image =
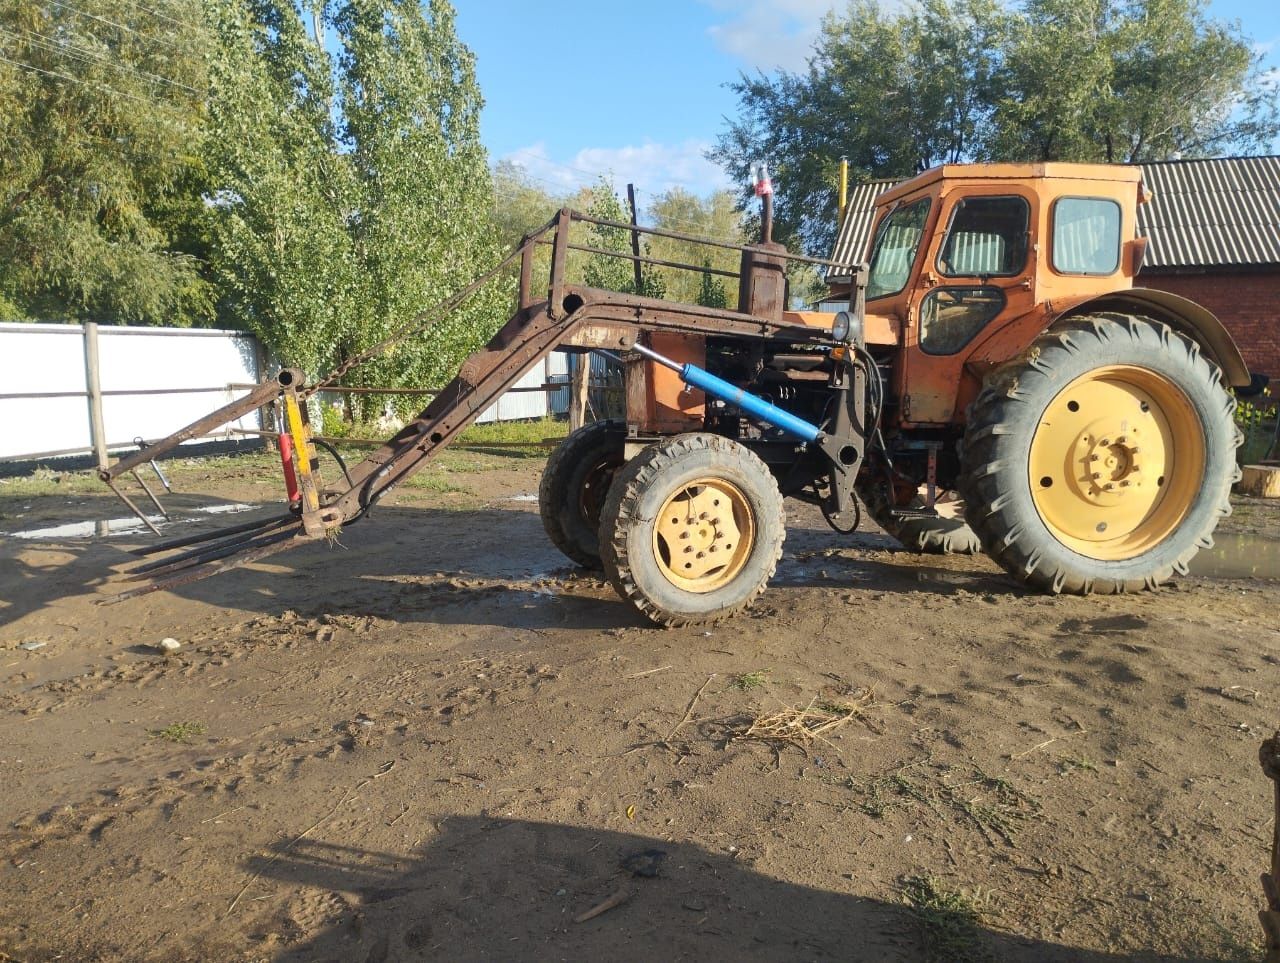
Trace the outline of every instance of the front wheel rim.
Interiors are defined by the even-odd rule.
[[[1171,379],[1150,369],[1129,365],[1113,365],[1096,369],[1074,380],[1045,407],[1031,441],[1028,465],[1033,502],[1043,522],[1061,543],[1081,555],[1101,561],[1121,561],[1142,555],[1168,538],[1188,516],[1203,483],[1208,450],[1204,429],[1186,393]]]
[[[665,578],[679,589],[698,594],[709,593],[730,583],[741,573],[751,555],[756,535],[755,517],[750,502],[739,488],[726,480],[717,478],[701,478],[682,485],[666,499],[656,518],[652,548],[659,569]]]

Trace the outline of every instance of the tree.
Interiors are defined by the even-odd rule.
[[[724,284],[721,280],[710,273],[710,264],[709,259],[704,261],[704,269],[700,276],[701,279],[698,292],[694,302],[699,305],[712,308],[723,309],[728,306],[728,299]]]
[[[596,253],[587,259],[583,273],[585,283],[589,286],[625,293],[637,293],[647,297],[664,298],[666,291],[665,279],[659,273],[642,265],[639,288],[637,292],[635,263],[628,258]],[[630,216],[617,194],[611,181],[601,176],[595,186],[586,191],[587,212],[591,217],[621,223],[629,222]],[[587,245],[598,249],[630,255],[632,231],[622,228],[592,223],[587,233]],[[641,243],[641,254],[648,256],[649,249],[647,239]]]
[[[890,14],[874,0],[854,0],[844,14],[826,19],[806,73],[743,76],[735,86],[742,112],[719,139],[711,155],[744,185],[752,161],[769,160],[777,193],[776,237],[817,250],[828,250],[835,231],[835,187],[839,157],[848,156],[854,178],[904,177],[941,163],[971,160],[1053,160],[1122,162],[1266,149],[1280,132],[1275,81],[1260,74],[1260,60],[1238,28],[1207,19],[1203,0],[1029,0],[1013,8],[992,0],[929,0]]]
[[[1203,0],[1134,0],[1130,3],[1096,0],[1027,0],[1023,15],[1016,21],[996,84],[1000,92],[994,102],[994,135],[985,153],[998,158],[1129,163],[1186,155],[1203,156],[1226,152],[1246,153],[1267,149],[1278,131],[1275,85],[1260,76],[1260,60],[1238,28],[1206,19]]]
[[[205,179],[200,159],[190,146],[199,136],[206,83],[203,55],[208,38],[194,0],[163,2],[147,13],[129,0],[97,0],[90,13],[69,4],[16,0],[0,8],[0,34],[6,57],[0,64],[0,259],[0,318],[180,325],[208,323],[212,318],[212,291],[200,276],[201,237],[196,229]]]
[[[521,167],[504,159],[493,168],[494,219],[501,249],[508,250],[518,245],[523,237],[545,225],[565,203],[565,199],[551,194],[539,187]]]
[[[739,205],[746,210],[751,201],[750,166],[759,159],[769,161],[776,193],[774,236],[786,243],[826,250],[834,236],[836,213],[835,187],[840,156],[848,156],[854,178],[900,176],[971,155],[989,120],[991,83],[1008,17],[997,0],[927,0],[900,13],[889,13],[874,0],[853,0],[843,17],[827,16],[805,74],[743,75],[735,85],[742,115],[722,134],[711,154],[743,187]]]
[[[471,52],[455,38],[452,7],[441,0],[347,0],[308,7],[309,26],[291,0],[216,0],[218,49],[214,61],[207,150],[217,191],[210,209],[217,275],[227,293],[227,306],[284,359],[317,375],[357,355],[471,281],[497,261],[491,183],[477,124],[481,104]],[[461,359],[501,324],[510,308],[511,286],[504,280],[485,289],[453,316],[369,362],[361,379],[385,385],[434,386],[448,379]]]
[[[655,227],[732,243],[746,243],[742,215],[735,207],[733,195],[727,191],[717,191],[702,199],[682,188],[673,188],[654,199],[647,212],[649,219]],[[653,255],[658,259],[737,272],[741,256],[737,251],[652,235],[649,240]],[[704,280],[723,290],[722,282],[710,273],[659,268],[670,297],[681,302],[703,304]]]

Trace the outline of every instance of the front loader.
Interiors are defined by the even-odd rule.
[[[605,352],[625,369],[625,417],[592,424],[570,435],[548,461],[539,492],[542,519],[553,544],[578,565],[602,567],[620,596],[659,625],[715,622],[745,608],[764,590],[782,553],[785,497],[816,503],[837,532],[857,527],[858,495],[887,530],[927,548],[960,541],[979,544],[1017,579],[1047,591],[1111,592],[1154,587],[1185,567],[1227,510],[1237,440],[1228,385],[1249,382],[1238,351],[1216,319],[1189,301],[1131,287],[1145,243],[1134,235],[1141,187],[1132,169],[1081,165],[950,165],[922,175],[881,197],[869,268],[791,254],[770,239],[771,199],[766,192],[761,243],[738,245],[562,212],[491,271],[431,314],[444,314],[507,268],[519,263],[518,305],[511,318],[417,417],[335,483],[321,479],[305,401],[375,353],[422,330],[423,318],[313,385],[288,368],[238,401],[100,472],[110,486],[142,463],[265,404],[277,405],[290,510],[272,519],[140,549],[158,557],[130,572],[139,583],[117,599],[199,578],[338,531],[360,520],[381,497],[427,463],[547,353],[555,349]],[[567,280],[570,252],[611,255],[671,268],[706,269],[576,244],[574,229],[584,223],[735,249],[741,258],[737,309],[716,309],[574,285]],[[848,310],[835,314],[787,311],[786,265],[796,261],[827,265],[847,275]],[[546,287],[534,281],[538,250],[551,251]],[[945,510],[961,504],[964,521]]]

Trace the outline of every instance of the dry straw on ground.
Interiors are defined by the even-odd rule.
[[[757,740],[777,744],[793,745],[806,749],[816,741],[828,742],[825,736],[856,718],[860,718],[867,709],[877,706],[872,689],[868,688],[854,698],[836,701],[814,698],[805,707],[788,706],[760,715],[743,731],[737,734],[736,738]]]

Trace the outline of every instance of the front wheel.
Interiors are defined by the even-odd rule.
[[[1176,573],[1187,574],[1189,561],[1202,548],[1210,547],[1217,520],[1230,513],[1229,490],[1239,475],[1234,455],[1240,437],[1233,423],[1234,400],[1224,388],[1217,368],[1201,355],[1197,345],[1155,320],[1111,313],[1081,317],[1039,337],[1026,358],[995,371],[969,411],[961,486],[968,521],[989,555],[1017,579],[1049,592],[1114,593],[1156,587]]]
[[[785,534],[783,500],[773,476],[757,456],[736,442],[713,434],[695,433],[677,436],[646,448],[617,473],[600,517],[601,557],[605,571],[618,594],[651,620],[665,626],[683,626],[716,622],[745,609],[764,589],[779,561]]]

